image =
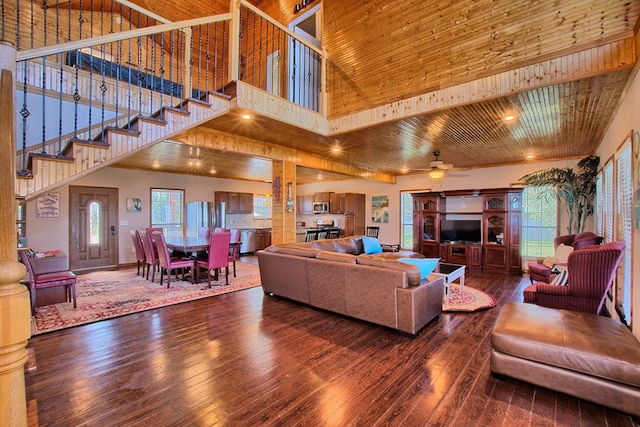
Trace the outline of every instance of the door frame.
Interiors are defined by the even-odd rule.
[[[111,187],[79,186],[69,185],[69,266],[70,270],[89,270],[110,267],[117,267],[119,260],[119,232],[118,228],[119,220],[119,188]],[[98,261],[93,263],[89,266],[78,264],[79,232],[78,228],[81,224],[76,223],[80,206],[77,202],[76,198],[78,192],[92,192],[106,196],[109,200],[110,215],[105,215],[105,221],[101,231],[104,233],[102,237],[108,236],[108,246],[109,256],[102,262]]]

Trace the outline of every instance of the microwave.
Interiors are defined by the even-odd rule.
[[[314,202],[313,205],[313,212],[314,214],[318,214],[329,213],[329,203],[327,202]]]

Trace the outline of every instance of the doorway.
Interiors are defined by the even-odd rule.
[[[70,213],[69,218],[70,242],[69,261],[71,270],[83,270],[117,266],[117,249],[118,235],[117,231],[118,211],[118,188],[70,186]]]
[[[320,72],[320,63],[318,55],[307,47],[290,37],[288,53],[288,100],[297,104],[315,111],[319,110]],[[306,42],[318,48],[322,45],[322,37],[321,5],[316,5],[289,23],[289,29],[295,34]]]

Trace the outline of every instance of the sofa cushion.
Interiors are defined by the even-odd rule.
[[[335,239],[334,244],[336,252],[349,254],[358,255],[361,251],[359,253],[357,245],[357,240],[353,238],[343,238],[341,239]]]
[[[410,286],[418,286],[421,280],[420,271],[417,266],[397,261],[397,260],[386,259],[375,255],[362,254],[362,255],[357,256],[356,260],[357,264],[398,270],[406,272],[409,287]]]
[[[381,246],[377,238],[369,237],[366,236],[362,238],[362,242],[365,255],[366,254],[374,254],[383,252],[382,246]]]
[[[336,251],[335,244],[333,239],[320,239],[322,240],[318,240],[312,241],[312,247],[316,249],[335,252]]]
[[[440,260],[439,258],[398,258],[397,261],[406,263],[414,265],[418,267],[420,274],[421,279],[423,279],[433,272],[437,265]]]
[[[563,270],[558,274],[557,274],[555,278],[552,280],[551,284],[561,286],[567,286],[568,284],[568,272],[567,270]]]
[[[268,252],[278,253],[298,256],[314,258],[318,254],[319,250],[314,248],[305,248],[293,246],[283,245],[273,245],[268,248]]]
[[[316,259],[326,260],[340,262],[355,264],[356,262],[356,255],[345,253],[328,251],[324,251],[320,250],[316,256]]]

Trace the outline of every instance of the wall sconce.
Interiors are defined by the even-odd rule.
[[[292,182],[288,182],[287,185],[287,198],[286,202],[287,212],[292,214],[294,206],[294,202],[292,198]]]

